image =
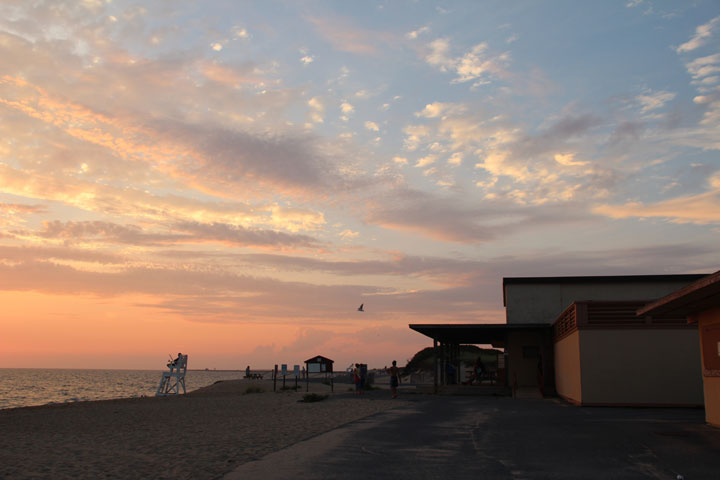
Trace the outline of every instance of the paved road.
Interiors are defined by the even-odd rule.
[[[355,422],[243,465],[227,476],[224,480],[245,479],[406,479],[649,479],[676,480],[679,474],[686,480],[720,480],[720,430],[705,425],[703,409],[685,409],[578,408],[555,400],[516,400],[506,397],[459,397],[407,395],[410,405]]]

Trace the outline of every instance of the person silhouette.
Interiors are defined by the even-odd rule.
[[[390,385],[393,399],[398,396],[398,388],[400,381],[400,373],[399,369],[396,364],[396,360],[392,360],[392,368],[385,367],[385,371],[390,375]]]

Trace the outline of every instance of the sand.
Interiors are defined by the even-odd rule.
[[[0,410],[0,478],[18,479],[29,478],[75,479],[132,478],[210,479],[218,478],[242,464],[352,421],[395,407],[404,406],[403,402],[376,395],[357,396],[347,392],[348,385],[337,385],[333,395],[327,385],[311,384],[311,391],[331,395],[325,400],[314,403],[300,403],[305,392],[272,392],[272,382],[267,380],[230,380],[184,395],[169,397],[153,397],[76,403]],[[266,390],[262,393],[246,393],[249,387]]]

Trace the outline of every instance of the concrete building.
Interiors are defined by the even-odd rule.
[[[512,277],[503,279],[503,299],[506,310],[506,321],[508,325],[521,324],[539,324],[551,328],[565,310],[575,302],[602,301],[634,301],[642,305],[685,286],[703,277],[700,273],[685,275],[582,276],[572,277]],[[558,371],[555,356],[556,344],[552,335],[538,334],[515,339],[518,343],[510,344],[511,381],[516,383],[518,388],[538,387],[547,394],[556,391],[557,382],[556,375]],[[634,330],[642,329],[639,325],[629,326],[627,319],[617,318],[618,322],[623,322],[630,328],[623,328],[627,338],[632,338]],[[589,369],[589,356],[584,356],[585,361],[575,368],[581,369],[583,364]],[[612,349],[613,338],[607,338],[606,348]],[[589,386],[591,377],[585,377],[585,384]],[[594,343],[583,343],[588,348]],[[601,339],[601,335],[593,335],[597,339]],[[591,337],[578,333],[586,339]],[[579,356],[572,361],[582,360]]]
[[[720,428],[720,270],[639,309],[638,316],[646,315],[656,319],[664,319],[670,317],[685,316],[690,323],[698,326],[700,348],[702,363],[702,379],[704,390],[704,399],[707,422]]]
[[[506,324],[437,325],[413,324],[409,328],[432,338],[437,360],[435,380],[441,389],[447,381],[446,368],[453,363],[459,344],[487,344],[504,349],[502,374],[504,378],[497,378],[496,385],[505,385],[514,392],[532,390],[545,394],[559,394],[573,403],[588,405],[702,405],[702,385],[697,379],[699,372],[699,350],[697,342],[697,329],[678,319],[655,320],[651,318],[637,318],[636,309],[705,276],[697,275],[586,276],[580,277],[515,277],[503,279],[503,298],[506,314]]]
[[[636,315],[637,309],[645,305],[646,301],[581,301],[572,303],[559,317],[554,324],[553,341],[555,387],[559,396],[574,404],[600,406],[701,406],[703,402],[697,328],[682,317],[656,318]]]

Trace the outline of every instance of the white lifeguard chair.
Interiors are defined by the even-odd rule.
[[[180,393],[180,387],[182,387],[182,393],[186,393],[185,381],[185,377],[187,366],[188,355],[178,354],[178,358],[168,363],[169,371],[163,372],[162,375],[161,382],[156,393],[156,396],[161,396],[176,395]]]

